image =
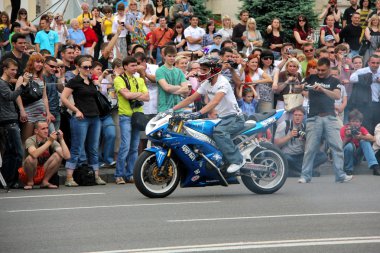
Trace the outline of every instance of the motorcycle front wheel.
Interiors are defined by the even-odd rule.
[[[165,197],[169,195],[175,190],[178,185],[180,179],[179,172],[177,165],[174,160],[170,157],[168,161],[165,161],[164,168],[158,168],[156,160],[156,154],[146,151],[142,152],[136,162],[134,168],[134,178],[135,184],[138,190],[144,195],[150,198],[161,198]]]
[[[262,148],[258,147],[252,151],[251,156],[251,161],[256,164],[263,165],[267,167],[266,171],[260,172],[254,172],[251,176],[243,175],[241,177],[243,184],[251,191],[258,194],[269,194],[273,193],[277,191],[282,187],[285,182],[287,178],[287,174],[288,166],[287,161],[280,150],[272,144],[264,142],[259,144],[263,147]]]

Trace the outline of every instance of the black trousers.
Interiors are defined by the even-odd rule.
[[[3,140],[5,142],[1,144],[4,146],[4,152],[2,157],[3,159],[3,163],[1,172],[8,186],[12,186],[14,184],[18,182],[18,168],[22,166],[23,154],[24,156],[23,146],[21,140],[20,130],[18,124],[14,123],[3,126],[0,126],[1,131],[3,135]]]

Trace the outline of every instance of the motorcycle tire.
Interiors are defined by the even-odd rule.
[[[244,185],[251,191],[257,194],[271,194],[279,190],[284,184],[287,178],[288,170],[288,164],[286,159],[280,150],[272,144],[265,142],[259,143],[263,148],[258,147],[250,153],[252,162],[263,165],[272,166],[268,171],[259,173],[255,173],[255,176],[250,176],[242,175],[241,178]]]
[[[176,162],[170,157],[166,163],[168,167],[166,172],[161,175],[160,170],[157,165],[156,160],[156,154],[147,151],[143,151],[140,155],[137,160],[134,167],[134,177],[135,185],[140,192],[147,197],[152,198],[163,198],[171,194],[175,190],[178,185],[180,178],[179,170]]]

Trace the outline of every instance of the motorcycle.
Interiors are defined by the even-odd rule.
[[[238,172],[229,174],[226,170],[229,164],[224,158],[212,138],[213,130],[221,120],[217,119],[202,119],[190,120],[186,114],[160,113],[148,122],[146,129],[146,135],[153,145],[144,150],[137,159],[134,168],[134,179],[137,189],[144,195],[150,198],[162,198],[168,196],[175,190],[179,183],[182,188],[189,187],[201,187],[217,185],[227,186],[231,184],[239,184],[237,177],[240,176],[243,183],[249,190],[257,194],[270,194],[279,190],[286,181],[288,168],[287,161],[280,150],[272,144],[267,142],[260,142],[256,135],[263,132],[280,118],[285,110],[273,110],[262,114],[256,114],[245,121],[244,129],[231,137],[235,145],[237,145],[247,163]]]

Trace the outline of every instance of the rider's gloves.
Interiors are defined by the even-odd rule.
[[[185,118],[186,116],[186,119],[194,120],[195,119],[199,119],[202,115],[199,111],[198,112],[194,112],[187,114],[186,114]]]
[[[172,115],[174,112],[175,111],[171,108],[172,109],[169,109],[165,111],[164,110],[164,114],[168,115]]]

